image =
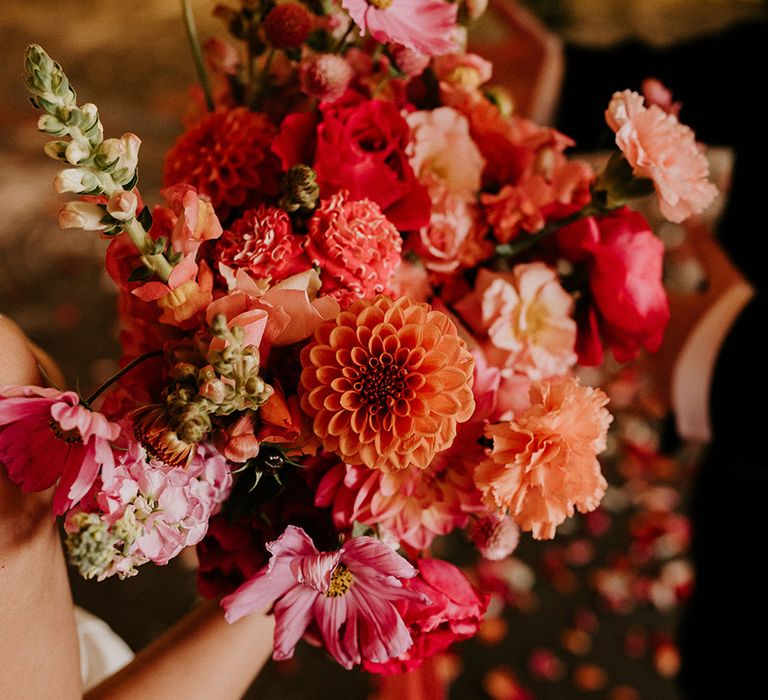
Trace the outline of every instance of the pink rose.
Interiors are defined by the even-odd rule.
[[[602,360],[602,347],[597,332],[610,347],[618,361],[623,362],[635,358],[642,346],[653,352],[659,348],[669,316],[668,300],[662,282],[663,244],[652,232],[649,225],[642,215],[625,207],[609,215],[599,218],[588,218],[561,229],[556,236],[561,251],[571,262],[587,264],[589,273],[589,289],[591,298],[579,313],[579,360],[581,364],[600,364]]]

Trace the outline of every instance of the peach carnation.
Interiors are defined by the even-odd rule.
[[[343,461],[389,472],[413,466],[424,470],[436,454],[450,446],[456,434],[457,424],[470,419],[475,405],[472,390],[474,360],[452,321],[444,314],[406,298],[395,300],[379,295],[370,301],[358,301],[334,320],[321,324],[315,332],[313,341],[302,350],[301,407],[313,420],[314,430],[326,450],[337,454]]]
[[[200,193],[209,197],[220,219],[226,222],[232,212],[256,206],[266,198],[278,194],[279,159],[271,152],[271,144],[278,131],[265,115],[251,112],[247,108],[219,109],[207,115],[180,137],[166,155],[164,167],[164,186],[180,183],[191,184]]]
[[[475,474],[476,483],[483,493],[484,501],[488,507],[502,513],[508,510],[511,518],[525,531],[531,531],[535,539],[552,539],[557,526],[574,513],[574,507],[583,513],[595,510],[607,488],[596,455],[605,449],[607,430],[612,418],[605,408],[609,398],[599,389],[580,385],[576,377],[564,381],[535,383],[531,390],[531,407],[509,422],[489,425],[484,434],[494,442],[488,458],[478,465]]]
[[[293,233],[289,216],[283,209],[261,205],[258,209],[248,211],[225,232],[217,245],[218,259],[227,266],[237,269],[245,269],[257,279],[269,278],[274,284],[311,266],[303,254],[301,238]]]
[[[320,203],[309,223],[306,250],[313,264],[321,268],[322,292],[336,298],[342,305],[355,299],[369,298],[386,290],[390,280],[401,259],[402,240],[395,226],[383,215],[379,206],[368,199],[351,200],[347,191],[341,191]]]
[[[717,195],[717,189],[709,180],[709,165],[706,157],[696,142],[694,132],[656,104],[646,107],[642,96],[630,90],[615,93],[605,113],[607,123],[616,134],[616,143],[631,166],[636,177],[652,179],[655,187],[662,215],[673,223],[678,223],[706,209]]]
[[[576,361],[574,349],[577,331],[576,322],[571,318],[572,298],[561,286],[556,272],[542,262],[517,265],[511,272],[495,273],[483,269],[479,272],[474,291],[455,305],[455,309],[478,336],[489,338],[486,353],[490,363],[537,380],[565,374]]]

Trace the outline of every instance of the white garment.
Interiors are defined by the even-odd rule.
[[[80,652],[81,674],[84,691],[88,691],[122,668],[133,659],[134,655],[128,646],[103,620],[76,606],[75,615]]]

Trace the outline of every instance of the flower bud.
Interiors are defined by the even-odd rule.
[[[37,126],[40,131],[56,136],[68,134],[68,127],[60,120],[56,116],[45,114],[38,119]]]
[[[300,70],[301,84],[302,88],[305,93],[322,101],[332,102],[340,98],[346,90],[353,76],[352,68],[344,58],[335,54],[321,54],[303,63]]]
[[[304,213],[312,212],[316,207],[320,192],[316,179],[316,174],[312,168],[302,163],[289,168],[280,185],[282,196],[279,203],[282,208],[289,213],[300,211]]]
[[[103,206],[90,202],[77,202],[69,202],[61,206],[58,211],[58,220],[59,226],[63,229],[71,229],[75,228],[98,231],[105,230],[111,226],[101,222],[104,217],[105,211]]]
[[[486,11],[488,4],[488,0],[463,0],[463,3],[467,19],[473,22],[478,20]]]
[[[111,197],[107,205],[107,212],[115,219],[119,221],[128,221],[134,217],[137,208],[138,202],[137,198],[134,192],[130,191],[123,191],[117,193]]]
[[[79,193],[91,193],[97,190],[101,191],[101,186],[96,176],[91,172],[83,168],[69,168],[59,172],[54,179],[54,188],[60,194],[68,192]]]
[[[311,17],[306,7],[294,2],[286,2],[275,6],[268,14],[263,24],[267,40],[275,47],[279,49],[297,48],[302,45],[309,35],[311,28]]]
[[[50,141],[44,145],[44,151],[50,158],[58,160],[66,160],[66,150],[70,142],[64,141]]]
[[[507,119],[513,115],[515,106],[514,99],[509,90],[501,86],[493,86],[485,90],[485,95],[497,108],[502,118]]]
[[[390,44],[388,48],[389,53],[398,69],[408,77],[416,77],[422,74],[431,61],[430,57],[420,52],[400,44]]]
[[[64,154],[67,161],[73,165],[77,165],[91,155],[91,149],[85,145],[80,141],[76,141],[72,140],[67,146]]]
[[[97,156],[97,164],[111,173],[114,180],[121,185],[127,183],[134,175],[138,162],[138,153],[141,141],[137,136],[131,133],[126,133],[119,139],[107,139],[100,144]]]
[[[520,534],[518,526],[506,515],[493,514],[478,519],[471,523],[467,531],[470,538],[484,558],[493,561],[498,561],[506,558],[515,550],[518,544]]]

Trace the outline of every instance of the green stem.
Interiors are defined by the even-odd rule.
[[[201,47],[192,10],[189,0],[182,0],[182,6],[186,31],[193,57],[198,78],[204,93],[206,105],[208,111],[213,111],[215,107],[211,91],[208,75],[206,70]]]
[[[104,391],[121,378],[135,367],[146,360],[155,357],[162,356],[163,350],[157,350],[146,353],[136,358],[109,378],[109,379],[94,391],[85,401],[86,405],[91,405]]]
[[[146,232],[143,227],[136,219],[133,219],[125,224],[124,229],[129,235],[132,241],[142,256],[142,262],[149,268],[158,275],[161,280],[167,281],[173,268],[165,257],[161,254],[155,254],[151,252],[151,242]]]
[[[344,46],[348,38],[352,32],[355,26],[354,20],[350,20],[349,24],[345,32],[337,44],[333,52],[336,53],[340,53]]]

